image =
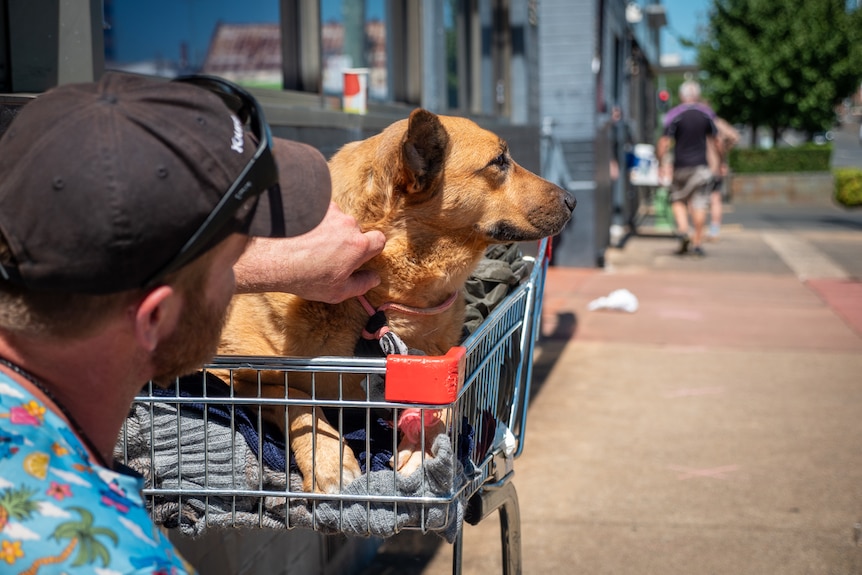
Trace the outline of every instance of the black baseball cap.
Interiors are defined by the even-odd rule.
[[[331,180],[324,156],[312,146],[272,137],[259,105],[247,91],[220,78],[196,76],[175,81],[109,71],[99,82],[59,86],[39,96],[23,107],[0,140],[0,230],[11,251],[11,261],[0,261],[0,281],[9,281],[34,290],[98,294],[143,287],[194,259],[235,231],[263,237],[290,237],[308,232],[322,220],[330,202]]]

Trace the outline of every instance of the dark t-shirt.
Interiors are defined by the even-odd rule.
[[[711,117],[715,115],[710,108],[697,104],[682,104],[670,110],[667,114],[664,121],[664,135],[675,139],[674,168],[681,168],[708,165],[706,141],[707,136],[717,136],[717,129]]]

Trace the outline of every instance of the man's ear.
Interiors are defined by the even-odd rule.
[[[171,286],[163,285],[152,290],[141,300],[133,311],[134,315],[135,335],[140,346],[149,352],[153,352],[159,343],[174,331],[178,323],[183,301],[179,293]]]

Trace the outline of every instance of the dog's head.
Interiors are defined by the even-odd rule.
[[[345,146],[330,162],[334,185],[334,198],[345,211],[354,215],[363,227],[380,229],[389,235],[396,228],[412,236],[427,233],[472,243],[476,245],[538,239],[559,233],[570,218],[576,202],[566,191],[523,168],[512,159],[505,140],[465,118],[436,115],[418,108],[406,119],[395,123],[374,137]]]

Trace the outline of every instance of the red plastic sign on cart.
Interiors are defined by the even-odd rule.
[[[457,346],[450,349],[444,356],[425,356],[391,355],[387,356],[385,395],[386,401],[440,405],[454,403],[464,382],[466,347]]]

